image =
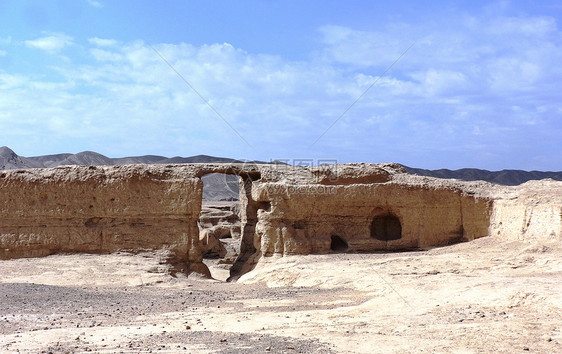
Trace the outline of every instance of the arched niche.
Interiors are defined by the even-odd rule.
[[[402,236],[402,226],[399,218],[395,214],[387,213],[389,214],[379,215],[374,217],[371,224],[370,237],[381,241],[388,241],[399,240]]]

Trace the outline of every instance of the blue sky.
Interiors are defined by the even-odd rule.
[[[92,150],[113,157],[149,154],[188,156],[202,154],[251,159],[332,159],[342,162],[397,162],[423,168],[460,168],[562,170],[562,5],[557,1],[442,1],[134,1],[68,0],[22,1],[0,0],[0,145],[7,145],[23,156]],[[164,57],[210,104],[230,125],[226,124],[159,56],[151,47]],[[410,50],[380,79],[376,79],[414,43]],[[340,115],[376,81],[345,115]]]

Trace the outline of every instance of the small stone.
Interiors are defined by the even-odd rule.
[[[265,351],[271,351],[271,347],[267,347],[266,346]]]
[[[524,346],[523,349],[525,351],[530,351],[530,348],[526,346]]]

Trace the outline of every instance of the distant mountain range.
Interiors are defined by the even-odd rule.
[[[475,181],[480,180],[502,185],[508,185],[512,186],[521,184],[531,180],[538,180],[550,178],[555,180],[562,181],[562,172],[525,171],[523,170],[511,170],[491,171],[471,168],[467,168],[455,170],[444,169],[434,170],[421,169],[404,166],[408,173],[423,176],[451,179],[457,179],[467,181]]]
[[[162,156],[151,155],[117,158],[110,158],[92,151],[86,151],[75,154],[68,153],[30,157],[23,157],[18,155],[8,147],[4,146],[0,148],[0,170],[10,169],[44,168],[65,165],[113,165],[136,164],[170,164],[193,163],[242,163],[246,161],[228,158],[200,155],[188,157],[174,157],[170,158]],[[549,172],[514,170],[491,171],[467,168],[456,170],[441,169],[437,170],[431,170],[415,168],[404,166],[408,173],[424,176],[472,181],[481,180],[503,185],[517,185],[532,180],[538,180],[547,178],[562,181],[562,172]],[[215,181],[218,185],[227,183],[229,190],[234,188],[236,177],[232,176],[222,177],[211,176],[207,181]],[[226,194],[209,192],[213,200],[227,199],[237,195],[237,191],[230,191]],[[260,161],[251,161],[254,163],[261,164],[266,162]]]
[[[162,156],[151,155],[117,158],[110,158],[95,152],[90,151],[86,151],[75,154],[66,153],[53,155],[48,155],[32,157],[23,157],[18,155],[8,147],[4,146],[0,148],[0,170],[5,169],[18,169],[54,167],[64,165],[114,165],[137,164],[170,164],[193,163],[242,163],[243,161],[227,158],[216,157],[204,155],[200,155],[188,157],[174,157],[170,158]],[[257,160],[255,163],[264,163]]]

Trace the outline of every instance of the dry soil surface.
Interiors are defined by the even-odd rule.
[[[340,254],[267,258],[237,283],[181,276],[171,277],[159,254],[57,255],[42,258],[1,261],[0,298],[0,352],[113,352],[263,353],[325,353],[338,352],[361,353],[394,352],[562,352],[562,247],[557,243],[504,242],[488,237],[471,242],[419,252],[367,254]],[[212,273],[221,275],[225,272],[218,267]]]

